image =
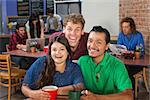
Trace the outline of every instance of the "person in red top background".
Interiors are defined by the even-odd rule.
[[[9,41],[8,50],[10,51],[19,49],[23,50],[21,49],[26,49],[26,46],[27,34],[25,30],[25,25],[22,23],[17,23],[16,28],[16,32],[12,34]],[[20,65],[20,68],[27,69],[34,61],[35,60],[31,58],[27,58],[15,56],[11,56],[12,62],[14,62],[18,65]]]
[[[17,23],[16,28],[16,32],[12,34],[10,39],[8,48],[10,51],[13,50],[26,48],[26,44],[27,34],[25,30],[25,25],[20,23],[21,24]]]
[[[84,30],[85,21],[82,15],[81,14],[73,13],[71,14],[70,14],[66,16],[65,17],[63,21],[63,32],[59,32],[53,33],[54,34],[50,35],[49,40],[50,41],[56,36],[61,35],[66,37],[68,41],[71,48],[70,59],[74,60],[78,60],[79,57],[84,55],[88,54],[86,46],[87,41],[89,33],[85,33]]]

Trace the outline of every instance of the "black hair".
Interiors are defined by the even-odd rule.
[[[37,20],[36,26],[38,27],[36,27],[37,33],[37,37],[40,38],[41,31],[41,27],[39,15],[38,11],[36,11],[32,13],[29,19],[30,32],[31,38],[35,38],[34,35],[34,28],[33,21]]]
[[[25,24],[23,23],[17,23],[16,28],[18,31],[20,27],[25,27]]]
[[[105,35],[105,39],[107,45],[110,41],[110,35],[109,31],[105,28],[104,28],[101,26],[93,26],[92,30],[90,32],[94,31],[95,32],[103,32]]]

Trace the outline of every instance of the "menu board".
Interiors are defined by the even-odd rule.
[[[44,9],[43,0],[31,0],[31,13],[35,11],[38,11],[40,15],[43,15],[44,14],[44,10],[42,9]]]
[[[29,0],[18,0],[17,2],[18,16],[28,16],[29,14]]]
[[[52,0],[46,0],[46,13],[47,15],[47,10],[50,9],[54,9],[54,1]]]

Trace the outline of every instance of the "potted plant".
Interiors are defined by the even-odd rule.
[[[35,42],[31,42],[30,45],[30,50],[32,53],[36,52],[36,43]]]
[[[135,58],[138,59],[140,58],[142,49],[142,45],[141,44],[136,46],[135,54]]]
[[[13,25],[11,21],[10,23],[7,24],[10,34],[12,34]]]

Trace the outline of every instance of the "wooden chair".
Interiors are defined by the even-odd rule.
[[[150,92],[149,87],[150,89],[150,83],[148,82],[150,82],[149,78],[150,80],[150,75],[149,71],[150,73],[150,68],[143,68],[143,77],[145,85],[147,92]]]
[[[6,44],[6,51],[9,51],[8,46],[9,48],[9,44]]]
[[[22,79],[26,73],[26,70],[25,69],[19,69],[19,77],[20,83]],[[9,48],[9,44],[6,44],[6,51],[8,52],[9,51],[8,46]],[[20,66],[15,64],[15,62],[12,62],[10,63],[14,66],[18,66],[20,68]]]
[[[149,81],[148,77],[148,73],[147,73],[149,69],[150,71],[150,69],[144,67],[143,70],[134,75],[135,83],[135,98],[137,98],[137,93],[138,85],[138,81],[143,78],[144,82],[147,92],[149,92],[150,91],[148,85]]]
[[[11,87],[15,87],[15,91],[16,90],[16,86],[20,85],[20,78],[22,77],[21,74],[22,73],[19,69],[18,67],[12,67],[11,64],[12,66],[10,55],[6,54],[0,54],[0,86],[8,87],[8,100],[10,100],[11,96]]]

